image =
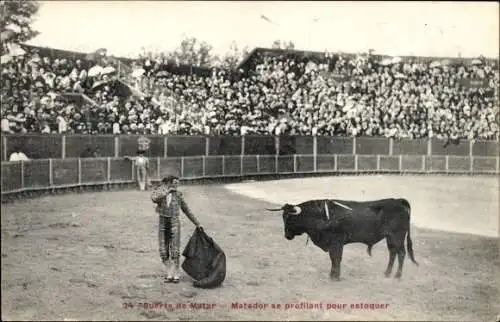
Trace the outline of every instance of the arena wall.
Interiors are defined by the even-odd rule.
[[[396,140],[381,138],[290,137],[282,138],[263,136],[235,137],[164,137],[154,136],[150,144],[150,157],[151,163],[150,176],[153,181],[158,180],[168,174],[176,174],[184,180],[236,177],[240,178],[271,175],[355,174],[384,173],[402,174],[406,173],[429,174],[499,175],[498,142],[466,141],[444,147],[444,143],[437,140]],[[28,191],[52,191],[59,189],[101,185],[132,184],[136,178],[133,163],[124,159],[123,155],[134,155],[137,148],[137,136],[39,136],[3,137],[2,150],[10,153],[9,146],[23,141],[27,149],[37,149],[40,159],[12,162],[2,161],[1,172],[2,197]],[[103,157],[93,158],[77,158],[78,151],[85,148],[85,144],[98,144]]]
[[[1,152],[2,161],[6,161],[15,148],[19,148],[31,159],[54,159],[79,158],[86,148],[98,148],[101,157],[121,157],[135,154],[138,147],[138,140],[145,137],[150,141],[148,155],[150,157],[210,156],[223,155],[288,155],[301,154],[378,155],[384,156],[403,155],[454,156],[495,157],[499,156],[498,141],[488,141],[462,140],[448,143],[444,140],[436,139],[399,139],[371,137],[293,136],[283,136],[277,137],[261,135],[235,136],[183,136],[135,135],[86,135],[80,134],[64,135],[50,134],[46,135],[34,134],[25,134],[21,135],[2,135]]]

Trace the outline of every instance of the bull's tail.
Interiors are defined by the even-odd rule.
[[[415,265],[419,266],[418,262],[415,260],[414,255],[412,244],[412,241],[410,235],[410,229],[409,227],[407,234],[407,250],[410,257],[410,258]]]
[[[415,259],[414,255],[412,242],[410,234],[410,222],[408,225],[408,230],[406,240],[407,246],[407,250],[411,260],[415,265],[419,266],[418,262]],[[405,200],[403,199],[405,208],[408,214],[408,219],[409,221],[411,217],[410,215],[411,211],[411,207],[409,203]]]

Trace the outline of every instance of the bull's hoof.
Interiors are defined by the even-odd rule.
[[[385,273],[384,271],[384,275],[387,279],[388,278],[391,276],[391,272],[386,271]]]
[[[340,281],[340,277],[338,276],[330,276],[330,278],[334,281]]]
[[[402,273],[398,272],[397,272],[394,277],[395,278],[400,280],[402,277]]]

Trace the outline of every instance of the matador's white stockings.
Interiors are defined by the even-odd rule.
[[[170,279],[170,278],[179,279],[180,275],[180,262],[179,258],[175,258],[177,259],[170,259],[165,262],[164,263],[166,267],[167,274],[167,278]]]

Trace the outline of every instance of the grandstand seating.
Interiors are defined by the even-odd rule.
[[[92,54],[76,53],[26,46],[26,55],[16,57],[2,66],[2,133],[156,134],[199,135],[207,134],[226,135],[267,134],[353,136],[379,136],[399,139],[406,138],[470,139],[489,140],[498,138],[498,89],[499,81],[498,60],[476,59],[443,59],[410,57],[392,58],[366,54],[318,53],[257,48],[235,70],[207,69],[190,66],[180,66],[161,57],[145,57],[134,61],[106,56],[102,50]]]

